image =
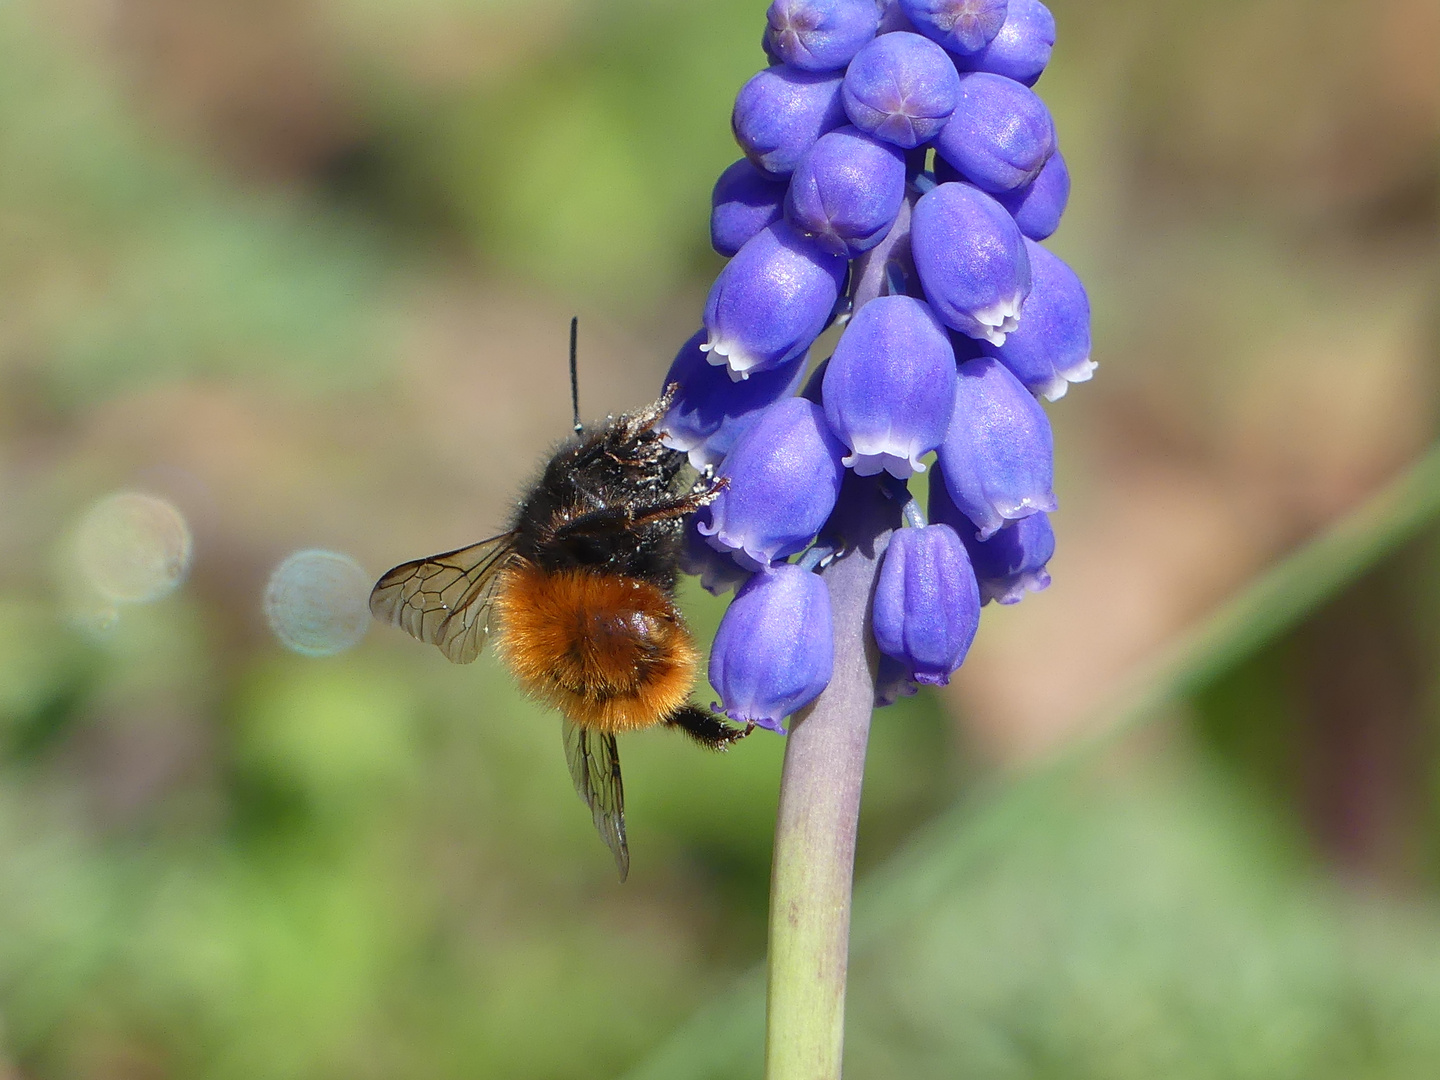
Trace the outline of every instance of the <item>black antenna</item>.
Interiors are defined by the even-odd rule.
[[[573,426],[575,433],[579,434],[582,429],[578,404],[577,338],[578,328],[578,317],[572,317],[570,325],[569,362],[572,403]]]

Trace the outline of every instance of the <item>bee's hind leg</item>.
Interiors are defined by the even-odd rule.
[[[742,728],[733,726],[712,712],[690,704],[686,704],[667,717],[663,723],[679,729],[706,748],[718,751],[725,751],[734,743],[748,735],[756,726],[749,722]]]

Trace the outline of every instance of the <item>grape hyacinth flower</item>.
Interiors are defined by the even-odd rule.
[[[984,352],[1000,360],[1031,392],[1052,402],[1064,396],[1070,383],[1089,381],[1097,364],[1091,360],[1090,311],[1088,296],[1076,273],[1057,256],[1028,238],[1025,242],[1032,271],[1032,289],[1022,308],[1020,326],[999,346],[987,342],[980,345]]]
[[[736,594],[717,630],[709,667],[709,679],[721,696],[727,716],[783,733],[783,719],[814,699],[829,682],[833,668],[830,597],[823,580],[811,570],[798,565],[782,564],[757,572]]]
[[[982,49],[997,36],[1006,19],[1007,0],[900,0],[900,5],[911,22],[919,31],[959,56],[972,54]]]
[[[849,125],[823,135],[799,162],[792,176],[783,211],[789,221],[833,254],[850,257],[874,247],[884,239],[895,220],[905,196],[906,172],[904,155],[898,148],[868,135]]]
[[[977,539],[986,540],[1007,522],[1041,511],[1052,512],[1057,508],[1053,488],[1053,438],[1048,419],[1037,401],[1004,365],[991,357],[983,357],[960,364],[951,425],[937,455],[948,490],[958,510],[977,526]]]
[[[841,462],[863,477],[884,471],[902,479],[925,468],[919,459],[937,448],[943,441],[953,413],[957,365],[946,332],[926,303],[909,296],[880,296],[860,309],[848,326],[828,364],[823,383],[824,412],[831,428],[852,451]]]
[[[1049,62],[1055,39],[1055,22],[1051,13],[1040,0],[1009,0],[1004,21],[994,38],[981,48],[968,54],[956,56],[956,66],[963,71],[986,71],[1007,77],[1027,86],[1033,86]]]
[[[1031,273],[1023,236],[1014,220],[994,198],[966,183],[942,183],[919,199],[911,216],[911,254],[926,296],[945,324],[972,338],[983,338],[998,346],[1019,324],[1020,307],[1031,288]]]
[[[960,667],[978,628],[981,604],[980,592],[965,544],[948,524],[931,524],[901,529],[892,536],[882,563],[874,594],[873,631],[879,651],[900,663],[911,681],[931,685],[947,685],[951,674]]]
[[[723,171],[712,192],[711,241],[714,251],[725,256],[733,256],[749,239],[782,217],[787,188],[784,180],[777,180],[758,169],[746,158],[741,158]]]
[[[1018,603],[1026,593],[1045,589],[1051,581],[1047,565],[1054,552],[1055,540],[1048,514],[1039,512],[1006,524],[985,541],[977,539],[978,527],[958,510],[948,492],[942,471],[937,468],[931,476],[928,505],[931,521],[952,526],[966,547],[978,585],[982,605],[995,601],[1004,605]]]
[[[806,71],[830,71],[843,69],[860,49],[876,35],[881,14],[873,0],[773,0],[767,12],[766,52],[783,63]]]
[[[717,473],[727,484],[707,509],[709,521],[700,523],[699,531],[717,551],[728,552],[746,569],[758,571],[805,549],[822,528],[836,504],[843,476],[843,447],[827,425],[822,409],[803,398],[790,397],[768,406],[745,431],[723,461]]]
[[[961,176],[987,192],[1000,193],[1023,187],[1035,179],[1055,149],[1054,124],[1044,103],[1032,90],[1010,79],[987,72],[971,72],[959,77],[960,91],[955,112],[936,137],[936,153],[956,169]]]
[[[843,107],[854,127],[906,149],[916,148],[933,137],[942,128],[957,106],[960,79],[951,60],[939,46],[915,33],[899,32],[880,36],[860,50],[846,72],[842,89]]]
[[[730,259],[709,290],[701,330],[682,346],[665,380],[679,387],[660,428],[666,443],[724,486],[685,526],[682,566],[716,594],[736,588],[711,650],[710,676],[721,713],[786,734],[772,888],[766,1080],[838,1080],[843,1027],[843,975],[860,781],[871,714],[927,685],[943,685],[964,661],[985,603],[1007,605],[1047,585],[1054,546],[1053,435],[1042,404],[1091,374],[1088,299],[1072,269],[1038,242],[1054,233],[1066,208],[1070,179],[1049,112],[1031,88],[1052,56],[1055,22],[1040,0],[773,0],[763,42],[772,64],[739,89],[732,129],[745,157],[722,174],[712,196],[711,243]],[[928,519],[906,487],[933,451]],[[834,321],[842,325],[832,356],[813,355],[816,339]]]
[[[751,373],[776,368],[802,355],[831,320],[847,270],[845,259],[831,253],[781,220],[767,227],[748,240],[717,277],[709,293],[704,313],[707,341],[703,347],[711,364],[727,366],[732,379],[747,379]]]
[[[765,174],[778,178],[787,177],[803,155],[823,133],[845,124],[845,112],[841,102],[841,76],[834,73],[808,72],[782,64],[760,71],[747,82],[738,95],[732,115],[732,129],[737,142],[751,162]]]

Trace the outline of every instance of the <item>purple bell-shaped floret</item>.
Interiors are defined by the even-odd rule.
[[[710,289],[704,315],[708,338],[703,348],[711,364],[727,366],[732,378],[744,379],[751,373],[776,368],[803,354],[831,320],[848,268],[845,258],[830,253],[782,220],[756,233],[721,271]]]
[[[764,408],[780,398],[795,395],[804,379],[805,366],[799,356],[776,368],[758,372],[741,382],[730,379],[727,368],[709,364],[708,354],[701,350],[707,335],[702,328],[681,347],[665,377],[664,386],[675,384],[679,387],[669,410],[658,424],[664,446],[686,453],[692,466],[699,470],[718,465],[740,436]]]
[[[978,629],[981,601],[977,584],[964,543],[948,524],[933,524],[922,527],[900,529],[893,533],[885,553],[874,594],[872,628],[880,652],[902,663],[916,682],[932,685],[947,685],[952,672],[961,665]]]
[[[864,44],[875,36],[879,22],[880,12],[874,0],[773,0],[767,12],[766,53],[793,67],[809,71],[833,71],[843,69]]]
[[[1007,0],[900,0],[900,5],[912,23],[919,31],[957,55],[963,55],[977,52],[996,37],[1006,20]]]
[[[709,522],[708,508],[703,508],[686,520],[679,556],[679,566],[682,572],[699,578],[702,588],[713,595],[720,596],[744,584],[753,573],[743,568],[728,554],[715,550],[699,531],[700,526]]]
[[[826,583],[816,574],[795,565],[781,564],[753,576],[738,592],[723,616],[712,646],[708,673],[726,715],[737,721],[750,722],[777,732],[785,731],[781,721],[819,696],[831,679],[834,652],[831,607]]]
[[[849,125],[823,135],[798,163],[786,197],[785,213],[789,221],[833,253],[851,258],[875,246],[883,240],[895,220],[905,196],[906,173],[904,155],[895,145],[872,138]]]
[[[824,411],[831,428],[851,450],[842,462],[863,477],[885,472],[902,479],[924,468],[919,458],[941,445],[953,414],[956,377],[956,361],[945,330],[927,304],[905,295],[881,296],[862,306],[847,326],[828,364],[823,384]]]
[[[973,184],[992,193],[1012,190],[1034,181],[1055,149],[1055,128],[1047,107],[1033,91],[1013,80],[986,72],[971,72],[960,76],[960,95],[955,112],[936,138],[936,152]]]
[[[755,167],[748,159],[742,158],[723,171],[712,190],[711,239],[713,249],[726,257],[735,255],[746,242],[763,229],[781,218],[787,187],[785,182],[768,176]]]
[[[993,39],[978,51],[956,58],[956,65],[962,70],[993,72],[1032,87],[1049,62],[1056,35],[1055,21],[1051,13],[1040,0],[1009,0],[1005,21]]]
[[[732,115],[732,130],[740,147],[755,166],[772,177],[787,178],[803,155],[823,133],[845,124],[845,111],[840,97],[841,73],[806,72],[784,64],[759,71],[739,90]]]
[[[1002,363],[988,356],[966,362],[959,367],[954,411],[947,435],[938,452],[938,462],[955,507],[975,524],[979,540],[986,540],[1006,523],[1039,512],[1053,512],[1057,506],[1053,490],[1053,438],[1049,421],[1037,400]]]
[[[857,54],[845,74],[842,92],[843,106],[852,123],[862,131],[906,149],[914,148],[934,138],[954,111],[958,98],[959,74],[944,50],[923,36],[902,31],[878,36]]]
[[[1004,605],[1018,603],[1026,593],[1044,590],[1052,582],[1046,566],[1055,551],[1055,538],[1048,514],[1040,512],[1007,523],[986,540],[976,539],[977,527],[956,508],[944,480],[943,470],[937,468],[931,476],[928,510],[932,521],[949,525],[956,530],[966,547],[979,587],[982,605],[994,601]]]
[[[1010,212],[1023,235],[1033,240],[1045,240],[1057,229],[1068,202],[1071,180],[1062,152],[1057,149],[1050,157],[1035,179],[1025,186],[995,195],[997,200]]]
[[[911,223],[912,257],[926,297],[945,324],[969,336],[999,344],[1017,327],[1021,306],[1031,287],[1029,262],[1022,235],[1009,213],[994,199],[970,184],[945,182],[921,197],[913,211]]]
[[[716,550],[729,553],[746,569],[761,569],[800,551],[809,544],[834,509],[845,470],[841,462],[845,449],[828,427],[821,407],[803,398],[785,398],[770,406],[746,429],[717,471],[727,484],[708,508],[709,520],[699,523],[699,531]]]
[[[1031,392],[1052,401],[1064,396],[1070,383],[1089,381],[1097,365],[1091,360],[1090,307],[1087,294],[1078,276],[1064,261],[1039,244],[1025,240],[1032,273],[1032,289],[1022,308],[1019,329],[1008,335],[1003,345],[981,344],[984,352],[999,359]]]

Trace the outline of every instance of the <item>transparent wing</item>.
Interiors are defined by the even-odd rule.
[[[465,548],[402,564],[383,575],[373,589],[369,601],[371,613],[378,619],[400,627],[416,638],[435,645],[454,663],[470,663],[479,655],[489,630],[489,611],[499,579],[499,573],[514,554],[514,533],[505,533]]]
[[[624,799],[617,745],[613,734],[599,732],[579,726],[567,718],[563,720],[563,736],[568,765],[577,792],[591,810],[593,822],[600,836],[614,856],[621,882],[627,878],[629,867],[629,856],[624,817]]]

